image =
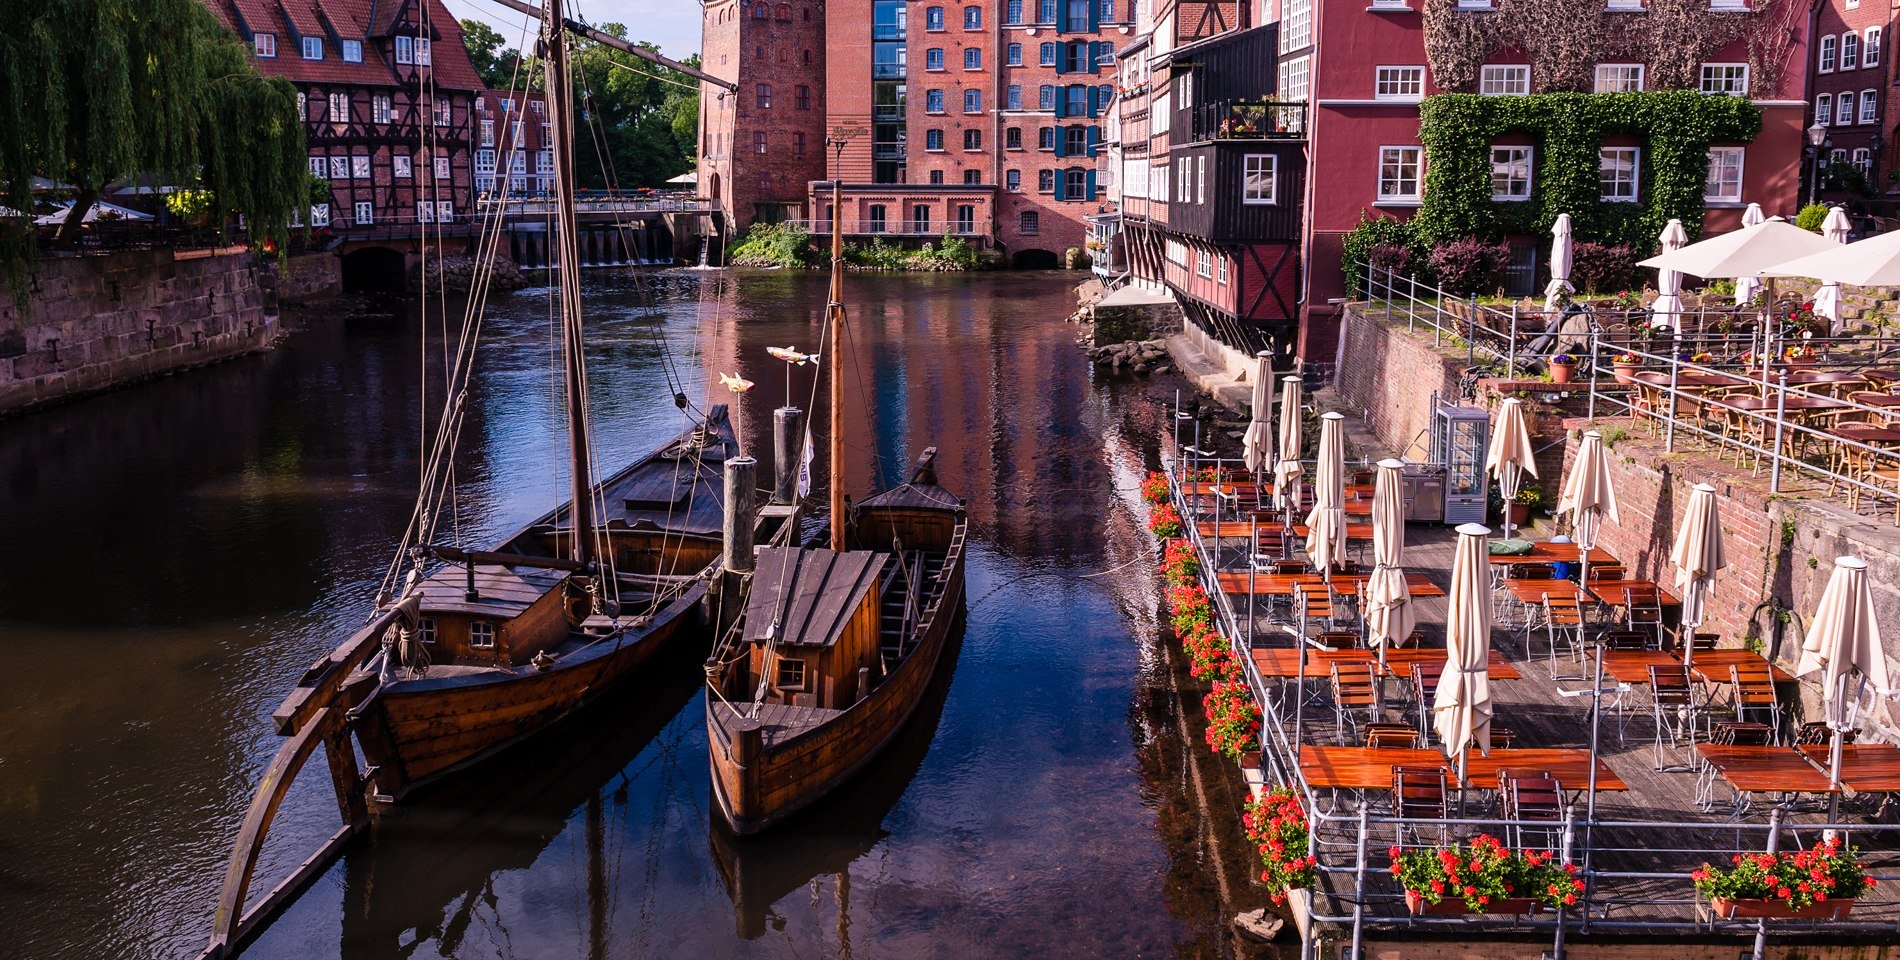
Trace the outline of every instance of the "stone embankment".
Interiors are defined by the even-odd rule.
[[[478,258],[467,255],[446,255],[428,260],[428,289],[458,294],[468,294],[475,281],[479,266]],[[492,271],[487,288],[490,292],[512,291],[526,287],[529,283],[515,263],[503,257],[493,257]],[[422,290],[423,266],[419,264],[410,270],[408,284],[410,290]]]

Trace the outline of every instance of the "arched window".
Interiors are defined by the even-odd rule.
[[[764,20],[768,18],[768,6],[764,3],[757,3],[754,8],[753,15],[755,19]]]
[[[1023,0],[1008,0],[1006,7],[1005,22],[1009,24],[1021,24],[1023,20]]]

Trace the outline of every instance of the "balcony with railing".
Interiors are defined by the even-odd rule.
[[[1307,105],[1306,101],[1293,101],[1266,99],[1227,99],[1195,104],[1188,108],[1189,120],[1187,131],[1189,142],[1203,142],[1213,140],[1252,140],[1256,141],[1299,140],[1305,137]]]
[[[946,237],[981,238],[989,236],[992,227],[987,215],[966,219],[873,219],[845,220],[842,225],[843,233],[848,236],[931,240]],[[827,219],[785,221],[813,235],[829,235],[832,223]]]

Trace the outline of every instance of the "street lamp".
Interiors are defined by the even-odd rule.
[[[1806,130],[1806,151],[1812,169],[1809,197],[1809,204],[1813,203],[1818,196],[1821,172],[1820,160],[1822,148],[1827,139],[1828,129],[1818,116],[1816,122]]]

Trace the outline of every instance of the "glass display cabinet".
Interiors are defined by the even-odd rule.
[[[1485,468],[1490,413],[1482,408],[1456,406],[1440,403],[1435,408],[1432,426],[1432,460],[1445,468],[1443,523],[1453,525],[1470,522],[1483,523],[1487,518],[1488,480]]]

